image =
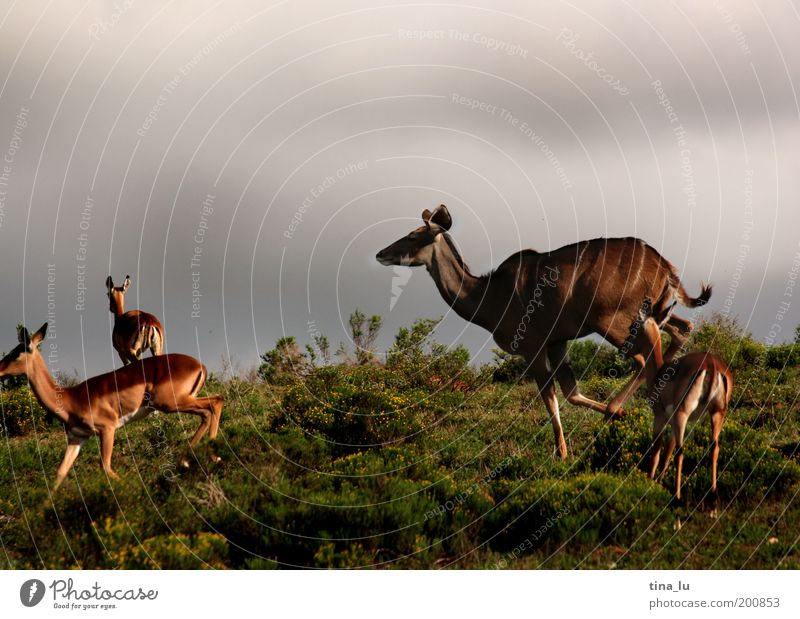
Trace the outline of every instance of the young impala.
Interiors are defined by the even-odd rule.
[[[221,395],[196,396],[206,381],[207,371],[203,364],[188,355],[170,354],[147,358],[125,366],[116,371],[93,377],[83,383],[67,388],[59,387],[52,378],[38,349],[47,331],[46,323],[32,336],[23,327],[19,332],[19,344],[0,361],[0,377],[25,375],[36,397],[44,409],[63,422],[67,436],[66,453],[55,478],[54,491],[61,484],[72,466],[85,440],[93,435],[99,435],[102,467],[111,478],[118,479],[111,466],[115,431],[128,423],[142,418],[155,410],[167,413],[186,412],[201,417],[201,423],[190,442],[194,447],[207,431],[213,440],[218,432],[223,403]]]
[[[649,402],[654,412],[653,439],[650,456],[650,477],[655,478],[659,463],[665,425],[670,422],[671,426],[663,469],[658,481],[663,480],[673,452],[676,448],[676,477],[675,498],[680,501],[683,458],[684,435],[688,421],[694,421],[708,413],[711,426],[711,463],[712,479],[711,492],[715,499],[717,491],[717,464],[719,452],[719,436],[730,401],[733,385],[732,374],[724,361],[709,352],[691,352],[682,357],[665,363],[660,359],[660,344],[655,350],[656,363],[659,368],[655,375],[648,376]],[[658,334],[658,327],[651,317],[645,323],[645,329]]]
[[[680,348],[692,326],[690,322],[672,315],[671,311],[677,302],[690,307],[704,305],[711,295],[711,286],[704,286],[699,297],[691,298],[681,283],[675,267],[644,242],[636,238],[600,239],[583,241],[548,252],[524,250],[511,255],[498,268],[483,276],[474,276],[462,259],[448,233],[453,221],[446,207],[442,204],[433,212],[426,209],[422,212],[423,225],[378,253],[376,259],[383,265],[425,266],[445,301],[463,318],[490,331],[498,345],[508,353],[525,356],[529,372],[536,380],[553,426],[557,453],[564,459],[567,454],[553,379],[557,380],[569,402],[614,416],[621,415],[621,406],[644,380],[643,373],[646,364],[652,365],[651,354],[656,337],[635,329],[643,304],[652,299],[647,310],[673,336],[667,358]],[[636,374],[606,406],[581,394],[567,357],[568,341],[596,332],[634,360],[637,366]]]
[[[158,318],[151,314],[138,310],[125,311],[124,304],[124,295],[131,283],[130,275],[126,275],[123,285],[115,288],[111,275],[107,277],[106,284],[110,310],[114,316],[114,325],[112,335],[112,342],[124,365],[138,361],[147,348],[151,350],[153,356],[161,355],[163,350],[164,336],[164,330]]]

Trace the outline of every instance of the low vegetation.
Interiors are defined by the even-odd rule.
[[[707,495],[710,484],[707,420],[690,428],[684,466],[686,502],[672,505],[673,466],[662,485],[649,480],[644,472],[652,417],[641,394],[627,406],[627,418],[614,423],[591,411],[564,404],[561,415],[571,456],[565,463],[552,457],[552,431],[534,385],[523,379],[525,362],[502,354],[484,368],[471,365],[468,351],[436,344],[432,336],[437,320],[421,320],[399,332],[384,358],[373,350],[381,319],[354,313],[350,326],[357,346],[331,354],[328,341],[320,336],[306,347],[292,338],[281,339],[252,377],[211,377],[207,390],[224,394],[226,401],[218,443],[202,442],[191,452],[186,443],[197,421],[191,416],[155,414],[118,432],[113,463],[122,481],[109,481],[100,467],[97,440],[88,441],[69,478],[52,499],[48,490],[63,453],[64,433],[46,417],[24,382],[6,385],[0,397],[2,413],[0,464],[0,564],[6,568],[257,568],[318,567],[341,568],[800,568],[800,345],[763,346],[728,318],[714,317],[696,328],[691,346],[713,350],[731,363],[737,385],[721,439],[718,511],[711,511]],[[623,381],[629,365],[606,346],[587,340],[572,344],[573,364],[586,393],[604,400]]]

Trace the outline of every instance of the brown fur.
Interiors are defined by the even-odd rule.
[[[125,311],[124,295],[130,285],[130,276],[126,276],[123,286],[115,287],[110,275],[106,281],[109,300],[109,308],[114,316],[114,325],[112,335],[112,344],[125,365],[139,360],[144,352],[149,349],[155,357],[163,353],[164,334],[163,327],[157,317],[152,314],[138,310]]]
[[[109,373],[93,377],[82,383],[68,388],[59,387],[52,378],[38,348],[46,333],[47,323],[31,337],[25,329],[20,331],[20,344],[0,362],[0,377],[25,375],[42,407],[64,423],[68,441],[67,451],[56,476],[54,490],[61,484],[73,464],[84,441],[93,434],[100,437],[102,466],[110,477],[117,478],[111,466],[115,430],[125,421],[134,421],[156,409],[166,413],[187,412],[201,417],[201,423],[190,442],[190,446],[195,446],[207,431],[213,440],[217,436],[223,403],[222,397],[217,395],[199,397],[195,395],[205,381],[206,369],[200,362],[190,356],[175,354],[162,355],[137,361]]]
[[[717,464],[719,452],[719,436],[730,402],[733,385],[733,378],[729,368],[723,360],[708,352],[691,352],[684,356],[666,363],[659,363],[659,369],[653,378],[648,378],[649,398],[654,413],[653,432],[653,441],[650,453],[650,477],[654,479],[658,468],[665,426],[670,422],[671,428],[663,467],[659,481],[665,476],[673,452],[676,448],[676,477],[675,496],[679,501],[681,494],[684,434],[689,420],[695,420],[708,413],[711,427],[711,438],[712,496],[716,499],[717,487]],[[645,328],[658,331],[651,318]]]
[[[570,402],[614,416],[621,415],[621,406],[643,381],[643,370],[654,372],[652,357],[654,342],[651,335],[641,329],[643,307],[674,337],[668,358],[681,346],[692,323],[671,315],[675,302],[694,307],[704,304],[711,295],[711,286],[704,286],[698,298],[690,297],[681,284],[675,268],[654,249],[637,238],[595,239],[571,244],[549,252],[539,252],[529,249],[514,253],[487,275],[475,276],[465,264],[448,234],[453,219],[443,204],[433,212],[423,211],[423,225],[378,253],[376,257],[381,263],[426,266],[446,302],[463,318],[489,330],[500,347],[507,352],[524,356],[529,363],[529,372],[538,383],[553,424],[557,451],[562,458],[567,458],[553,382],[556,378]],[[638,371],[607,406],[581,395],[567,357],[568,341],[596,332],[635,361]]]

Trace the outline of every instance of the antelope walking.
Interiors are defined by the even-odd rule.
[[[119,479],[111,466],[115,431],[130,422],[143,418],[156,409],[166,413],[185,412],[201,417],[201,423],[189,443],[193,448],[207,431],[212,439],[217,436],[224,399],[220,395],[196,396],[206,381],[207,371],[204,365],[190,356],[175,354],[162,355],[141,360],[111,372],[90,378],[86,382],[64,389],[55,383],[38,349],[47,331],[46,323],[31,336],[24,327],[19,330],[19,344],[0,361],[0,377],[25,375],[37,399],[44,409],[63,422],[67,436],[66,453],[56,475],[54,490],[58,488],[74,463],[85,440],[94,434],[99,435],[102,467],[110,478]]]
[[[654,350],[654,358],[659,371],[647,377],[649,392],[648,400],[654,413],[652,446],[650,452],[650,477],[655,478],[659,463],[664,430],[667,423],[671,423],[671,432],[669,436],[663,469],[658,479],[660,483],[666,474],[672,453],[676,449],[676,475],[675,498],[680,501],[683,458],[684,435],[688,421],[696,421],[707,413],[711,423],[711,445],[712,497],[717,498],[717,464],[719,452],[719,436],[731,398],[733,383],[732,375],[726,363],[718,357],[708,352],[691,352],[682,357],[665,363],[661,358],[660,340]],[[645,328],[656,335],[659,326],[650,318],[645,321]]]
[[[125,311],[124,304],[124,295],[131,283],[130,275],[126,275],[123,285],[115,288],[111,275],[107,277],[106,284],[110,310],[114,316],[114,323],[112,335],[112,344],[125,365],[138,361],[144,352],[149,348],[154,356],[161,355],[163,350],[164,336],[163,327],[157,317],[149,313],[138,310]]]
[[[622,415],[621,406],[642,383],[645,364],[653,364],[651,352],[658,336],[636,328],[643,303],[650,298],[649,312],[673,338],[666,355],[670,359],[684,342],[693,324],[670,313],[677,301],[690,308],[706,304],[711,294],[711,286],[703,286],[698,298],[690,298],[681,283],[675,267],[644,242],[636,238],[598,239],[579,242],[546,253],[524,250],[511,255],[498,268],[483,276],[473,275],[462,259],[447,231],[451,228],[452,220],[446,207],[441,205],[433,212],[426,209],[422,212],[423,225],[379,252],[375,258],[383,265],[425,266],[445,301],[463,318],[490,331],[498,345],[507,352],[524,356],[528,363],[528,372],[536,380],[553,426],[557,453],[564,460],[567,455],[553,378],[558,381],[568,401],[615,417]],[[581,395],[567,356],[568,341],[596,332],[634,360],[637,369],[633,376],[607,406]]]

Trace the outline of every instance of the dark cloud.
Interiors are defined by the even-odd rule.
[[[544,250],[585,237],[638,235],[678,265],[691,292],[705,279],[717,284],[710,310],[728,308],[762,339],[772,330],[798,250],[797,220],[798,68],[798,13],[789,5],[725,1],[649,6],[623,2],[544,3],[512,2],[424,7],[411,3],[382,8],[355,2],[280,2],[268,10],[259,3],[91,4],[77,16],[68,6],[14,6],[0,27],[0,155],[13,148],[2,200],[0,332],[11,346],[17,321],[35,326],[47,319],[50,293],[61,368],[96,373],[115,365],[103,281],[108,274],[135,279],[128,303],[159,314],[166,323],[169,350],[198,354],[213,367],[227,354],[249,365],[285,331],[306,341],[309,330],[320,329],[335,341],[346,338],[346,317],[355,307],[385,316],[387,335],[418,317],[448,313],[424,271],[414,271],[391,308],[393,270],[376,264],[373,253],[417,225],[422,209],[446,201],[454,215],[453,235],[476,272],[486,270],[522,246]],[[484,333],[448,314],[440,337],[464,342],[483,359],[491,345]],[[781,337],[788,337],[800,314],[790,303]]]

